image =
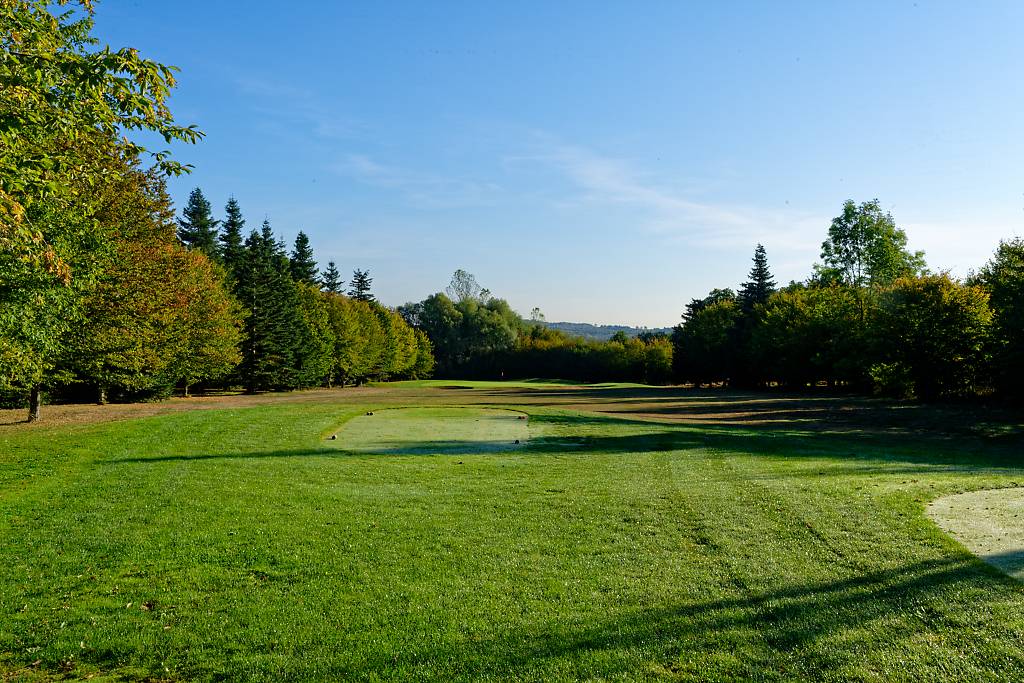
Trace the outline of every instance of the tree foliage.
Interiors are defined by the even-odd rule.
[[[897,228],[891,214],[882,211],[879,201],[875,199],[857,205],[851,200],[845,202],[842,214],[834,219],[829,228],[827,239],[823,242],[821,256],[824,263],[821,275],[825,280],[835,278],[850,286],[883,286],[899,278],[916,275],[924,271],[924,253],[919,251],[911,253],[906,249],[907,237],[904,231]]]
[[[222,222],[222,228],[218,237],[219,243],[219,259],[230,274],[234,274],[241,266],[244,249],[244,231],[245,222],[239,205],[235,198],[231,196],[225,206],[226,219]]]
[[[328,293],[341,294],[344,284],[334,261],[330,261],[327,267],[321,276],[320,281],[321,288]]]
[[[993,318],[992,333],[990,344],[992,359],[991,373],[994,385],[1004,395],[1018,399],[1024,395],[1024,240],[1018,237],[1000,242],[994,255],[973,279],[989,294]]]
[[[180,241],[190,248],[198,250],[210,257],[218,256],[218,221],[213,218],[211,205],[199,188],[194,188],[190,194],[183,212],[178,233]]]
[[[958,283],[945,274],[914,278],[900,278],[882,292],[872,329],[877,348],[872,373],[880,387],[894,393],[918,397],[925,400],[968,395],[979,389],[982,381],[987,337],[992,316],[988,303],[989,296],[980,287]]]
[[[741,310],[747,315],[753,313],[755,307],[764,304],[775,290],[775,281],[770,271],[767,260],[766,251],[762,244],[757,244],[753,258],[753,265],[749,274],[749,280],[742,285],[739,292],[738,299]]]
[[[301,229],[297,234],[290,257],[290,266],[292,278],[296,281],[310,285],[318,284],[318,268],[308,236]]]
[[[353,276],[350,285],[349,296],[357,300],[365,302],[371,302],[376,300],[371,291],[372,285],[372,280],[368,270],[357,270],[353,271]]]
[[[78,12],[41,0],[9,0],[0,5],[0,143],[0,248],[65,281],[70,277],[68,265],[52,244],[53,214],[42,210],[33,217],[27,211],[34,203],[46,200],[74,204],[90,185],[103,179],[103,169],[90,162],[88,138],[115,139],[125,130],[147,130],[159,134],[166,141],[196,142],[202,134],[193,127],[177,125],[166,103],[174,84],[174,68],[141,57],[133,48],[99,48],[91,33],[93,26],[91,3],[81,0]],[[153,156],[164,173],[180,173],[188,168],[170,159],[168,152],[160,151]],[[121,141],[132,156],[146,151],[138,143]]]
[[[535,320],[527,324],[503,299],[492,296],[488,290],[480,286],[473,274],[460,270],[455,273],[445,293],[438,292],[417,303],[410,303],[398,308],[398,313],[422,335],[420,343],[428,342],[436,359],[438,373],[444,376],[493,378],[547,376],[586,381],[640,381],[663,383],[671,379],[672,347],[667,338],[633,339],[620,338],[607,342],[588,342],[545,326],[538,321],[539,311],[533,314]]]
[[[57,358],[81,311],[81,296],[96,271],[90,254],[103,249],[105,237],[94,218],[96,185],[107,182],[124,166],[108,161],[119,153],[133,159],[146,150],[120,137],[124,131],[141,130],[155,132],[169,143],[176,140],[194,143],[202,135],[194,128],[177,125],[166,103],[174,83],[173,68],[141,57],[135,49],[100,47],[91,35],[93,26],[91,4],[83,0],[74,11],[67,2],[54,4],[40,0],[11,0],[0,4],[0,264],[0,330],[4,337],[0,354],[0,375],[9,386],[27,389],[37,399],[40,385],[59,382]],[[161,151],[153,154],[160,172],[179,173],[188,169]],[[38,415],[38,402],[34,401],[29,418]]]

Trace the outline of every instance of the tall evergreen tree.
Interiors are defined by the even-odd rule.
[[[334,261],[330,261],[327,268],[322,275],[320,281],[321,287],[324,291],[335,294],[341,294],[344,284]]]
[[[775,291],[776,285],[774,278],[770,272],[766,256],[766,252],[763,244],[757,244],[753,258],[753,265],[748,276],[749,280],[742,285],[738,296],[742,311],[746,314],[752,313],[755,305],[766,303],[770,295]]]
[[[234,273],[240,268],[244,253],[243,229],[245,224],[239,205],[235,198],[230,197],[225,207],[226,219],[222,224],[223,229],[219,236],[220,245],[219,249],[220,259],[230,273]]]
[[[290,258],[290,270],[292,278],[297,282],[301,282],[312,285],[318,284],[318,271],[308,236],[301,229],[296,236]]]
[[[190,194],[187,204],[183,211],[178,234],[182,242],[190,248],[199,250],[211,257],[217,257],[218,221],[213,218],[210,204],[198,186]]]
[[[245,243],[245,251],[236,286],[236,293],[245,310],[243,329],[242,360],[238,368],[239,378],[250,393],[266,388],[288,389],[297,387],[296,368],[304,341],[303,334],[306,330],[300,314],[296,286],[290,275],[290,264],[274,236],[269,222],[265,220],[260,232],[252,231]]]
[[[353,277],[350,286],[349,295],[354,299],[361,301],[370,302],[375,301],[375,297],[371,292],[372,279],[369,274],[369,271],[362,271],[357,269],[353,273]]]

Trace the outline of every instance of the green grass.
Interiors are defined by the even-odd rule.
[[[465,388],[480,389],[497,388],[506,389],[571,386],[582,386],[581,382],[570,380],[544,379],[532,379],[505,381],[470,380],[439,380],[435,379],[423,380],[409,380],[385,383],[377,383],[373,386],[417,388]]]
[[[799,680],[1014,681],[1024,669],[1024,588],[972,556],[925,517],[926,503],[943,494],[1024,483],[1017,426],[981,432],[933,415],[949,430],[873,427],[889,407],[867,408],[859,428],[812,429],[804,421],[745,426],[620,419],[558,408],[562,385],[497,385],[456,382],[472,390],[452,391],[443,383],[326,394],[322,401],[172,413],[146,419],[81,426],[0,430],[0,665],[10,678],[261,680]],[[465,409],[478,391],[479,407],[528,411],[530,444],[512,452],[487,448],[493,436],[437,402]],[[669,390],[577,387],[587,401],[623,407],[636,400],[700,413],[696,394]],[[360,432],[355,442],[368,451],[401,440],[391,455],[346,450],[343,434],[379,417],[392,421],[387,433]],[[462,444],[457,452],[438,453],[437,442]],[[323,440],[336,431],[342,444]]]
[[[531,434],[524,414],[516,411],[474,408],[398,408],[367,413],[349,420],[335,436],[330,445],[350,452],[388,454],[449,454],[505,451],[525,448]]]

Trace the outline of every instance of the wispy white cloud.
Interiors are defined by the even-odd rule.
[[[640,227],[650,234],[659,236],[669,243],[681,243],[720,248],[741,247],[745,249],[758,242],[789,250],[816,251],[821,242],[808,241],[808,234],[819,233],[829,223],[826,217],[809,212],[790,209],[755,207],[700,201],[679,190],[657,182],[625,160],[604,156],[586,148],[562,144],[553,144],[543,153],[528,156],[508,157],[507,161],[544,164],[560,172],[579,191],[566,203],[611,206],[628,206],[636,211]]]
[[[324,104],[317,92],[291,84],[247,76],[235,79],[236,87],[240,93],[250,99],[253,110],[269,119],[269,127],[289,132],[292,126],[298,125],[307,133],[318,139],[348,140],[361,136],[367,132],[365,124],[343,114],[335,109]],[[283,120],[289,124],[286,128],[279,125]]]
[[[452,177],[381,163],[365,155],[350,154],[330,167],[334,172],[357,180],[368,185],[395,189],[409,202],[421,208],[440,209],[492,205],[497,203],[501,188],[496,183],[483,182],[457,177]]]

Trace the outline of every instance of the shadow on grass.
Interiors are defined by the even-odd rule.
[[[1004,601],[1017,587],[1011,579],[972,559],[964,557],[923,561],[888,570],[860,573],[846,578],[760,591],[745,588],[739,579],[731,590],[738,596],[722,599],[685,601],[667,608],[611,610],[611,616],[585,620],[536,620],[493,637],[445,647],[427,647],[402,653],[405,666],[430,668],[432,662],[453,662],[462,676],[485,677],[512,671],[526,673],[525,679],[543,675],[549,665],[563,671],[579,665],[578,677],[587,678],[588,667],[599,661],[601,679],[636,674],[638,652],[644,666],[657,664],[674,673],[699,674],[702,681],[726,674],[761,680],[814,680],[864,666],[877,667],[918,654],[917,665],[932,664],[939,675],[953,664],[971,670],[981,665],[999,680],[1012,680],[1024,665],[1024,652],[1009,641],[1000,641],[998,665],[984,648],[970,642],[976,629],[985,629],[984,620],[995,619],[980,602],[986,599]],[[381,657],[366,662],[374,671],[383,672],[396,664],[394,659]],[[924,641],[946,643],[942,649],[921,648]],[[360,678],[372,673],[364,668],[345,672]],[[766,669],[784,675],[764,678]]]
[[[754,477],[797,477],[933,473],[945,471],[994,470],[1010,473],[1024,468],[1018,438],[1002,444],[992,439],[963,439],[951,442],[948,437],[898,433],[892,434],[857,433],[839,436],[829,433],[770,430],[755,428],[684,426],[590,414],[540,415],[531,417],[531,425],[565,430],[569,435],[538,435],[520,444],[481,440],[396,440],[381,442],[380,447],[347,449],[343,441],[332,441],[316,447],[245,452],[191,453],[99,459],[101,463],[149,463],[183,461],[283,459],[290,458],[417,457],[456,455],[570,456],[584,458],[593,456],[680,452],[681,457],[714,457],[723,452],[775,458],[829,460],[818,470],[790,469],[783,473],[750,474]],[[607,434],[598,430],[627,428],[634,433]]]
[[[564,387],[550,388],[510,387],[478,390],[475,394],[505,401],[522,400],[533,405],[564,406],[612,415],[627,413],[696,424],[746,426],[781,430],[825,431],[834,433],[871,432],[888,434],[896,432],[921,433],[941,432],[949,435],[1020,436],[1024,431],[1020,413],[1005,406],[990,406],[968,403],[931,405],[849,395],[758,392],[670,387],[596,387],[591,385],[578,388]]]
[[[512,671],[517,679],[633,679],[644,668],[701,680],[756,680],[889,679],[909,672],[891,667],[912,667],[912,678],[935,680],[1015,680],[1024,665],[1024,654],[1014,638],[1013,629],[990,611],[990,604],[1020,603],[1017,584],[994,569],[965,556],[913,562],[889,569],[855,573],[835,580],[800,583],[762,590],[747,587],[738,576],[727,586],[711,586],[708,590],[725,597],[671,601],[647,608],[633,602],[585,612],[529,612],[525,601],[521,618],[493,615],[456,638],[427,633],[428,624],[387,626],[379,636],[385,644],[402,637],[404,645],[374,648],[364,637],[349,645],[359,657],[322,659],[319,674],[335,680],[394,680],[400,671],[403,678],[506,679]],[[84,652],[81,659],[97,666],[118,669],[125,653],[114,650]],[[281,659],[276,675],[306,671],[301,663]],[[206,662],[190,673],[201,679],[213,663]],[[978,633],[997,636],[979,643]],[[536,597],[539,587],[521,586]],[[306,654],[315,656],[319,641]],[[983,678],[968,674],[984,670]]]

